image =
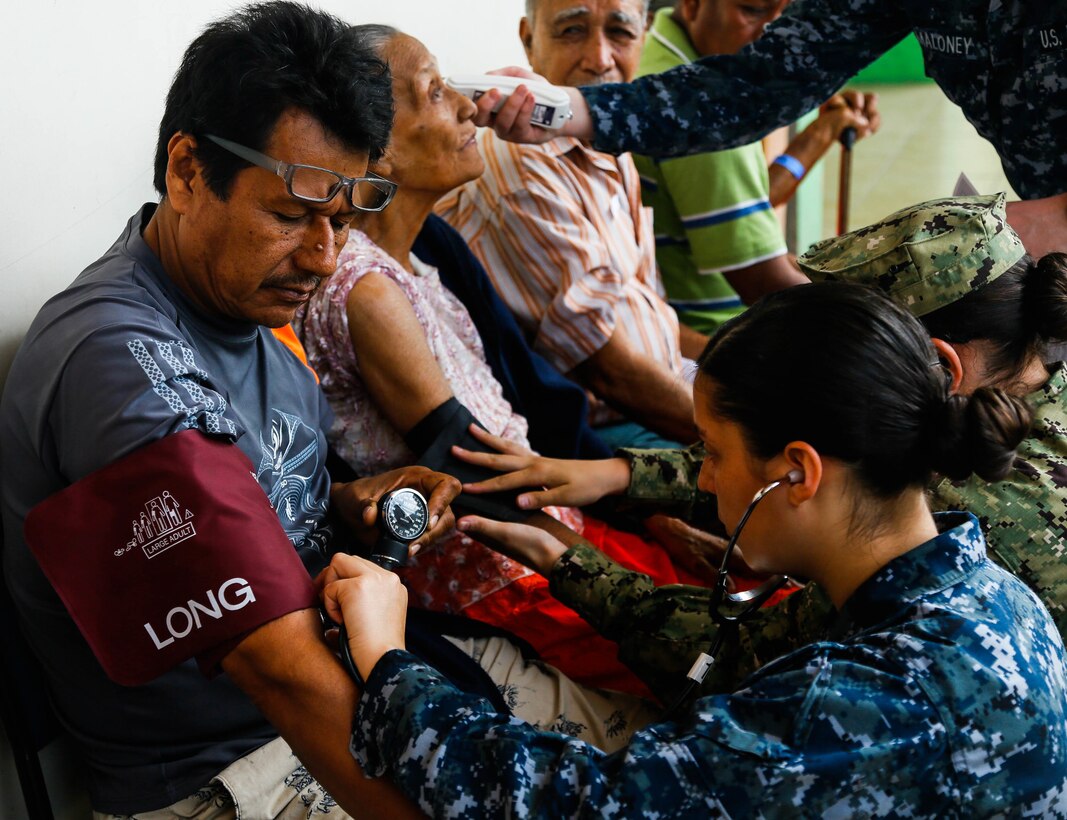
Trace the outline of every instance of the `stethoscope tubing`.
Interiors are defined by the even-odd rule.
[[[707,651],[700,653],[687,675],[688,683],[664,715],[667,720],[676,714],[695,688],[701,684],[714,663],[726,639],[727,630],[732,630],[736,636],[736,626],[757,614],[769,597],[789,582],[788,576],[775,575],[754,589],[732,594],[727,592],[728,576],[727,565],[745,525],[763,497],[790,479],[786,476],[763,487],[755,494],[728,540],[709,603],[709,615],[719,627]],[[723,609],[724,602],[740,608],[730,613]]]
[[[709,604],[709,609],[712,619],[721,626],[730,623],[738,623],[752,616],[770,596],[788,582],[789,578],[783,575],[775,575],[756,588],[742,592],[730,594],[727,590],[729,576],[727,565],[742,532],[750,517],[761,500],[787,480],[784,478],[773,481],[759,490],[754,496],[728,540]],[[743,611],[731,614],[723,610],[723,602],[746,607]]]

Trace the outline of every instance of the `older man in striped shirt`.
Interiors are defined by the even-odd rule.
[[[459,230],[484,264],[494,284],[540,352],[587,387],[594,396],[593,420],[604,438],[614,446],[651,446],[693,441],[692,399],[685,375],[685,356],[696,358],[707,339],[701,333],[680,327],[676,314],[665,301],[656,266],[651,212],[642,206],[639,176],[630,157],[600,153],[578,140],[562,136],[543,145],[523,145],[503,141],[487,128],[478,137],[487,172],[440,201],[437,211]],[[532,68],[555,84],[574,85],[627,81],[634,76],[644,42],[647,0],[527,0],[526,16],[520,22],[520,35]]]

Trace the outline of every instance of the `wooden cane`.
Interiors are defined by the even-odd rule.
[[[857,133],[855,127],[848,127],[841,132],[840,141],[842,147],[841,154],[838,199],[837,228],[837,236],[847,232],[849,220],[851,168],[852,156],[852,149],[857,137]]]

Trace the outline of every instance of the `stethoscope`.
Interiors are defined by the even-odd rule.
[[[753,617],[770,597],[791,580],[785,575],[774,575],[757,587],[738,593],[729,593],[727,589],[729,579],[727,565],[746,524],[759,502],[769,493],[783,484],[795,484],[803,480],[803,474],[798,470],[792,470],[785,476],[766,485],[755,494],[727,542],[709,602],[709,615],[720,627],[708,651],[700,654],[687,674],[688,684],[667,712],[667,716],[674,714],[695,688],[703,682],[724,642],[727,630]],[[338,625],[339,652],[343,665],[361,688],[365,684],[350,654],[344,622]]]
[[[729,579],[727,565],[746,523],[761,500],[776,488],[784,484],[794,484],[803,481],[803,474],[798,470],[792,470],[783,477],[766,485],[755,494],[728,540],[709,602],[709,615],[720,628],[708,650],[700,654],[687,674],[688,683],[666,714],[673,715],[696,687],[703,683],[726,639],[726,633],[754,616],[771,596],[791,580],[786,575],[774,575],[757,587],[738,593],[729,593],[727,589]]]

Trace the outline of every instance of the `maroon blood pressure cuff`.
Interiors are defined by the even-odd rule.
[[[184,661],[197,657],[203,667],[219,661],[243,634],[284,614],[317,605],[312,582],[253,473],[252,464],[235,445],[190,430],[167,436],[98,471],[40,503],[27,516],[24,533],[30,547],[108,676],[118,683],[132,686],[146,683]]]

